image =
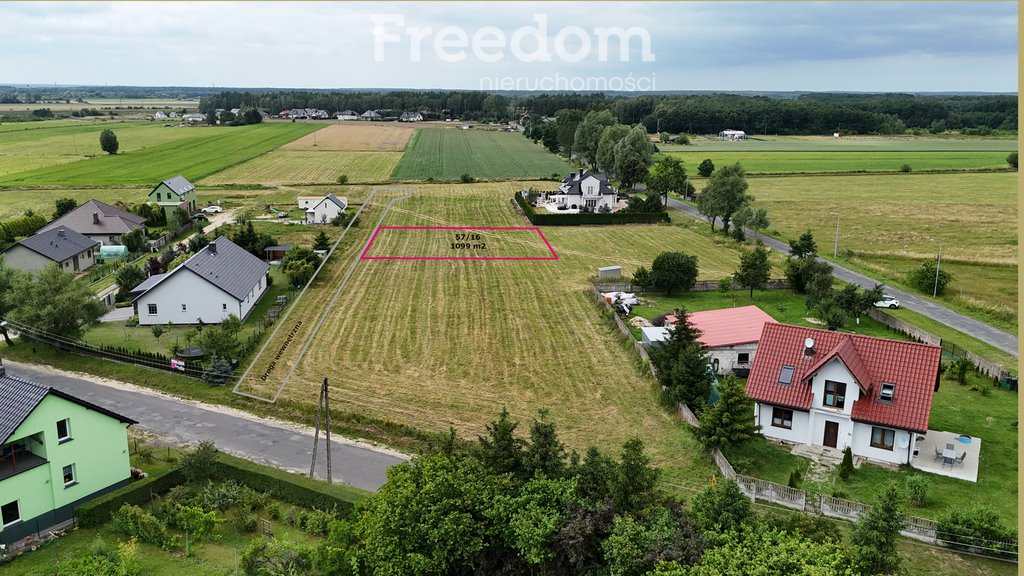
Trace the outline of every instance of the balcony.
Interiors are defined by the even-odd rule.
[[[47,463],[46,459],[29,451],[26,447],[20,444],[9,444],[0,448],[0,481],[32,469]]]

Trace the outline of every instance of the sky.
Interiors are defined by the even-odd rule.
[[[915,91],[1016,92],[1018,87],[1017,2],[656,2],[652,3],[500,2],[413,3],[243,2],[38,3],[0,2],[0,84],[31,84],[327,88],[562,89],[583,90]]]

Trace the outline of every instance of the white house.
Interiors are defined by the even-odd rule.
[[[298,197],[298,203],[299,207],[305,210],[305,222],[311,224],[323,224],[328,223],[347,208],[347,198],[338,198],[332,193],[322,197]]]
[[[359,114],[351,110],[343,110],[345,111],[336,112],[335,117],[339,120],[347,121],[356,120],[360,118]]]
[[[360,117],[364,120],[379,120],[383,117],[375,111],[371,110],[366,110]]]
[[[927,433],[933,394],[939,385],[941,347],[767,322],[759,340],[756,356],[746,386],[746,392],[755,402],[755,420],[766,437],[788,442],[824,446],[843,451],[848,445],[855,456],[895,464],[909,463],[914,456],[917,435]]]
[[[540,199],[540,203],[552,203],[563,206],[571,210],[583,209],[581,210],[599,211],[603,206],[610,210],[615,209],[617,192],[609,186],[607,176],[603,174],[595,174],[582,168],[563,179],[557,192],[543,193]]]
[[[418,122],[423,121],[423,117],[420,113],[416,112],[404,112],[399,116],[399,121],[404,122]]]
[[[744,140],[748,138],[747,134],[741,130],[737,130],[727,129],[719,132],[719,138],[722,140]]]
[[[130,291],[134,309],[141,325],[166,324],[198,324],[200,319],[205,323],[219,323],[232,314],[244,320],[266,291],[269,264],[246,251],[225,237],[219,237],[173,270],[164,274],[152,276]]]
[[[13,268],[31,272],[38,272],[55,263],[62,271],[76,273],[90,268],[95,263],[95,258],[99,253],[100,243],[73,230],[60,225],[19,241],[1,254],[6,264]]]
[[[155,120],[160,120],[167,119],[167,114],[162,111],[158,111],[154,113],[153,118]]]
[[[701,336],[697,339],[707,347],[709,361],[717,374],[724,374],[734,370],[743,377],[751,367],[764,325],[775,320],[755,305],[690,313],[687,317],[688,323],[701,331]]]

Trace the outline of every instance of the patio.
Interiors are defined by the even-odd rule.
[[[918,450],[911,462],[911,466],[919,470],[939,475],[956,478],[973,482],[977,482],[981,443],[980,438],[962,436],[952,432],[928,430],[924,436],[918,436],[916,446]],[[958,460],[966,451],[966,456],[960,464]],[[945,457],[937,457],[936,452],[945,453]],[[951,462],[950,454],[955,454],[955,458]],[[947,445],[952,445],[952,452],[947,449]],[[970,441],[964,443],[963,438]]]

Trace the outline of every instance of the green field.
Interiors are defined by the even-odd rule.
[[[533,178],[547,178],[554,174],[563,175],[569,171],[569,166],[565,161],[519,134],[494,131],[462,130],[453,128],[428,128],[418,130],[407,146],[404,156],[391,177],[395,180],[458,180],[464,173],[478,179],[495,180],[519,180]]]
[[[1012,137],[994,138],[948,136],[917,137],[913,136],[848,136],[837,139],[827,136],[772,136],[752,135],[747,141],[723,141],[716,138],[698,137],[691,138],[691,145],[659,144],[660,150],[668,152],[747,152],[949,152],[1009,152],[1017,149],[1017,139]]]
[[[114,155],[104,155],[59,165],[20,172],[0,176],[0,185],[13,186],[62,186],[154,184],[170,176],[181,174],[190,180],[197,181],[218,171],[261,155],[317,129],[319,125],[299,123],[267,123],[253,126],[231,127],[151,128],[155,130],[179,131],[196,136]]]
[[[182,109],[193,110],[198,107],[199,101],[195,100],[134,98],[92,98],[85,102],[29,103],[6,103],[0,104],[0,113],[11,112],[30,112],[37,109],[48,108],[55,112],[61,111],[66,112],[75,111],[85,108],[94,108],[102,110],[113,109],[121,110],[130,107],[142,107],[146,109],[165,109],[178,110]]]
[[[942,300],[954,308],[991,322],[1004,329],[1016,332],[1017,292],[1017,175],[1013,173],[987,173],[983,174],[912,174],[841,176],[772,177],[750,179],[750,192],[756,199],[756,204],[767,208],[772,221],[771,229],[783,238],[795,238],[808,229],[814,234],[820,253],[832,256],[838,216],[839,224],[839,248],[841,258],[888,283],[899,284],[903,273],[938,254],[938,241],[942,239],[943,263],[955,276]]]
[[[399,162],[403,152],[321,151],[307,151],[275,150],[207,177],[200,182],[206,185],[241,184],[334,184],[340,175],[346,174],[350,183],[375,182],[385,182]]]
[[[692,173],[705,158],[710,158],[717,167],[740,162],[749,173],[806,173],[829,172],[886,171],[898,172],[903,164],[909,164],[913,170],[953,170],[993,168],[1007,168],[1006,158],[1008,153],[1000,151],[828,151],[762,151],[758,150],[742,151],[687,151],[680,152],[672,151],[665,154],[682,159]]]

